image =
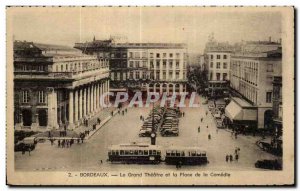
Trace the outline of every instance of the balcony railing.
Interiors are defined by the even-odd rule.
[[[33,57],[28,58],[24,57],[15,57],[14,60],[16,62],[53,62],[53,57],[39,57],[31,58]]]

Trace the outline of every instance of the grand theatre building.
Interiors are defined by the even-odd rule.
[[[47,45],[28,42],[14,41],[14,123],[16,129],[46,130],[66,127],[70,130],[81,125],[85,119],[88,119],[96,115],[102,110],[100,102],[100,96],[104,93],[109,91],[109,77],[108,60],[104,58],[102,59],[92,55],[85,55],[75,49],[61,46]]]
[[[161,94],[166,91],[169,94],[177,93],[186,91],[187,73],[186,69],[187,67],[187,48],[186,44],[178,43],[139,43],[117,42],[112,39],[108,40],[94,40],[93,41],[84,43],[76,43],[75,48],[82,50],[83,53],[90,55],[104,56],[103,52],[106,52],[107,56],[109,56],[110,64],[110,87],[111,91],[125,91],[129,93],[133,93],[137,91],[140,91],[144,93],[153,92],[157,92]]]

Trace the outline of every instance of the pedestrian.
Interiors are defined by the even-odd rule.
[[[127,113],[127,108],[125,108],[125,112]]]
[[[140,115],[140,120],[142,120],[142,115]]]
[[[237,133],[235,133],[235,139],[237,139]]]
[[[209,141],[211,139],[211,135],[209,133],[208,137]]]
[[[48,138],[52,137],[51,136],[51,132],[49,130],[48,134]]]
[[[62,143],[62,148],[66,147],[65,146],[65,140],[63,138]]]
[[[200,125],[198,128],[198,133],[200,133]]]
[[[208,129],[208,124],[207,127]]]
[[[239,157],[239,155],[237,153],[235,156],[235,160],[238,161]]]
[[[203,120],[203,118],[201,118],[201,123]]]
[[[233,160],[233,156],[231,155],[229,157],[231,163]]]
[[[120,114],[120,109],[118,109],[118,114]]]
[[[185,116],[185,112],[183,112],[183,118]]]
[[[113,111],[111,111],[111,116],[113,116]]]
[[[206,110],[206,117],[208,113]]]
[[[28,149],[29,155],[30,156],[31,156],[31,152],[30,154],[31,150],[30,148]]]
[[[226,162],[228,162],[229,158],[228,154],[227,156],[226,154]]]
[[[61,143],[59,139],[58,142],[58,147],[60,147]]]
[[[101,159],[100,161],[101,165],[103,162]]]
[[[51,138],[50,137],[51,147],[54,143],[54,140]]]
[[[122,114],[124,117],[124,110],[122,110]]]
[[[78,137],[77,139],[77,144],[81,143],[80,142],[80,139]]]

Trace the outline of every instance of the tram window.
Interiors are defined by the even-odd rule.
[[[201,156],[201,153],[199,152],[197,152],[197,156]]]
[[[115,155],[115,151],[113,149],[112,154],[113,155]]]
[[[185,154],[183,150],[181,153],[181,156],[185,156]]]
[[[138,150],[135,150],[134,153],[136,155],[138,155]]]
[[[144,150],[144,155],[148,155],[148,150]]]
[[[156,150],[153,150],[153,155],[156,155]]]
[[[129,155],[129,151],[127,150],[125,150],[125,155]]]
[[[192,154],[192,156],[196,156],[196,152],[194,151],[190,154]]]
[[[117,152],[114,154],[119,155],[119,151],[115,151]]]
[[[152,155],[152,150],[149,150],[149,155]]]
[[[159,156],[161,153],[161,151],[158,150],[157,153]]]
[[[111,155],[111,151],[108,151],[108,154]]]
[[[202,156],[206,156],[206,153],[202,153]]]
[[[130,154],[133,155],[134,151],[133,153],[133,150],[130,150]]]
[[[143,155],[143,151],[141,150],[139,150],[139,155]]]
[[[120,155],[124,155],[124,150],[120,150]]]
[[[175,156],[176,155],[174,150],[173,152],[172,150],[171,155],[171,156]]]
[[[167,151],[166,154],[166,156],[170,156],[171,155],[170,151]]]
[[[176,156],[180,156],[180,152],[178,150],[176,153]]]

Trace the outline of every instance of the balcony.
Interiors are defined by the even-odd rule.
[[[36,62],[34,63],[43,62],[53,62],[53,57],[32,57],[28,58],[24,57],[14,57],[14,62]]]

